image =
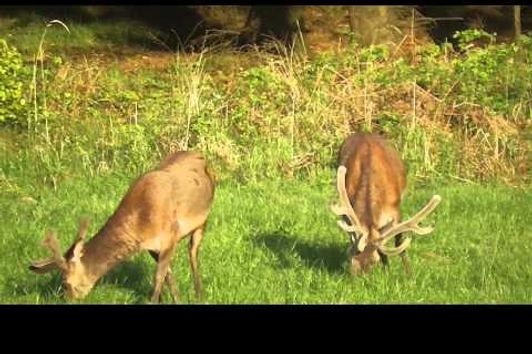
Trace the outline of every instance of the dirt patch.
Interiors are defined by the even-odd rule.
[[[304,13],[306,33],[305,34],[305,40],[307,48],[311,53],[317,53],[333,51],[337,49],[346,43],[345,36],[342,36],[342,31],[347,32],[346,30],[349,26],[347,15],[347,11],[345,11],[345,16],[339,16],[319,7],[307,7]]]
[[[118,64],[120,68],[123,72],[128,73],[140,70],[140,69],[161,71],[165,70],[169,67],[175,62],[176,58],[174,53],[154,52],[144,52],[146,53],[137,54],[126,58]]]

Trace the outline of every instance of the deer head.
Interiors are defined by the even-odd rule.
[[[93,281],[86,274],[85,269],[81,261],[83,254],[84,245],[89,223],[87,219],[81,219],[78,234],[73,244],[67,252],[63,255],[55,232],[48,231],[42,245],[50,250],[52,255],[49,259],[32,262],[29,269],[39,274],[43,274],[55,270],[59,270],[62,274],[67,298],[80,298],[86,296],[90,291],[93,285]]]

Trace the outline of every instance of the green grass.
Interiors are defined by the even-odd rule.
[[[344,268],[348,249],[347,237],[337,227],[329,206],[336,198],[331,174],[315,181],[267,181],[245,185],[225,183],[218,188],[208,227],[200,253],[201,272],[204,285],[205,304],[274,303],[278,304],[343,303],[531,303],[532,266],[529,260],[531,235],[529,225],[531,189],[518,189],[497,185],[412,186],[405,198],[403,213],[410,216],[435,193],[442,195],[443,201],[428,222],[436,224],[436,231],[428,237],[415,239],[409,251],[413,272],[411,279],[404,276],[399,258],[392,258],[388,274],[379,267],[366,277],[352,278]],[[27,269],[29,261],[48,255],[40,243],[47,228],[57,229],[63,249],[74,239],[79,217],[86,215],[91,218],[90,232],[94,233],[112,212],[127,189],[131,177],[113,175],[106,177],[68,179],[55,189],[21,180],[18,188],[3,188],[11,184],[4,182],[0,199],[0,239],[0,303],[64,303],[59,295],[61,280],[59,274],[35,275]],[[149,255],[142,253],[121,264],[101,280],[82,303],[147,303],[150,297],[155,266]],[[184,240],[173,262],[174,271],[181,293],[181,303],[193,303],[193,290]]]

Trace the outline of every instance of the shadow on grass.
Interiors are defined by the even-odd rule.
[[[139,258],[129,260],[119,265],[101,279],[99,283],[114,287],[118,287],[130,291],[135,294],[135,299],[132,303],[139,304],[146,304],[151,302],[151,298],[154,286],[154,277],[156,269],[156,263],[151,257],[147,256],[148,261],[144,262]],[[179,303],[187,303],[186,296],[180,282],[186,281],[186,273],[179,269],[176,263],[172,264],[173,275],[178,287],[180,298]],[[162,304],[174,304],[167,284],[164,281],[162,291]]]
[[[148,266],[139,259],[131,259],[120,264],[103,277],[99,282],[99,283],[121,288],[132,291],[135,295],[136,303],[145,303],[149,301],[151,295],[153,275],[155,270],[156,263],[152,262],[152,267]]]
[[[305,266],[320,269],[324,269],[331,273],[338,274],[345,274],[344,264],[346,260],[346,250],[335,245],[326,245],[305,241],[299,237],[288,235],[280,231],[271,233],[259,234],[253,237],[254,242],[264,246],[274,252],[277,256],[279,260],[279,265],[284,268],[288,268],[292,266],[291,254],[296,253],[302,260]]]
[[[116,6],[98,10],[94,13],[88,10],[86,6],[33,6],[29,9],[23,6],[8,6],[3,9],[2,15],[18,19],[18,26],[24,26],[35,20],[35,16],[41,17],[47,21],[55,19],[68,23],[72,21],[85,24],[96,23],[108,23],[115,24],[121,21],[132,22],[142,25],[148,30],[153,30],[160,41],[155,42],[145,31],[130,31],[125,38],[121,38],[128,45],[138,45],[150,50],[163,50],[168,47],[172,49],[177,49],[180,42],[200,37],[204,34],[207,29],[204,19],[194,9],[187,6],[132,6],[122,7]],[[106,35],[107,39],[112,39],[113,35]]]

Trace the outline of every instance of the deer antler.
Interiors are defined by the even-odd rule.
[[[332,205],[331,209],[336,215],[341,216],[346,216],[351,224],[349,225],[342,220],[340,220],[336,223],[345,231],[349,233],[353,233],[363,239],[367,238],[368,231],[364,228],[362,226],[352,207],[346,190],[345,183],[346,172],[347,170],[345,166],[339,166],[337,174],[337,189],[339,193],[340,199],[340,205]]]
[[[438,205],[441,201],[441,197],[438,195],[434,195],[424,208],[421,209],[416,215],[405,221],[390,228],[381,235],[375,242],[377,246],[384,254],[391,255],[395,255],[402,252],[410,245],[411,239],[407,238],[402,244],[394,248],[385,246],[386,243],[395,236],[401,233],[411,231],[419,235],[426,235],[432,232],[435,228],[431,227],[421,227],[417,224],[431,213]]]
[[[82,218],[80,221],[78,233],[74,246],[72,253],[72,257],[71,257],[70,261],[78,261],[81,259],[83,252],[84,244],[84,240],[86,236],[88,230],[89,222],[88,218]]]
[[[83,241],[85,238],[88,230],[89,222],[88,218],[82,218],[80,221],[78,234],[76,240],[76,242]]]
[[[59,244],[55,232],[48,231],[44,240],[43,245],[49,249],[52,253],[52,258],[57,265],[61,270],[66,270],[66,262],[61,252]]]

